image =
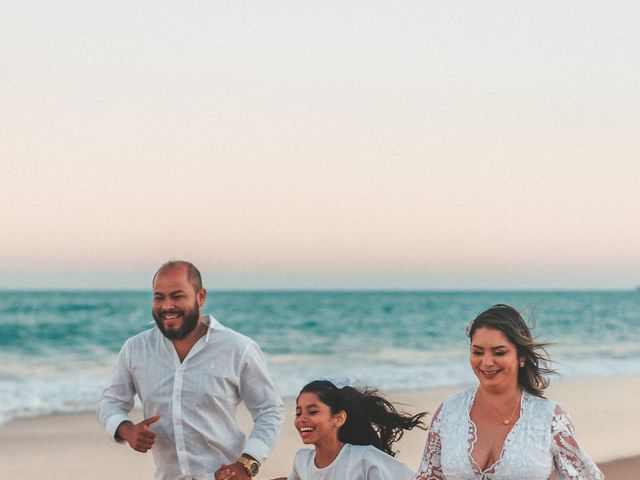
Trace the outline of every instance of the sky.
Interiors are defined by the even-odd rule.
[[[167,259],[188,259],[201,268],[209,289],[630,289],[640,285],[640,31],[638,2],[315,1],[58,1],[54,2],[10,1],[0,5],[0,246],[0,289],[147,289],[155,269]]]

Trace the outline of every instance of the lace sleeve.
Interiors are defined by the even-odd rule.
[[[574,428],[566,412],[557,404],[554,413],[551,426],[552,440],[552,449],[554,458],[554,462],[560,479],[565,480],[604,480],[604,476],[585,451],[582,450],[576,439]]]
[[[439,431],[441,420],[441,415],[442,405],[439,406],[433,417],[428,433],[422,460],[419,468],[414,480],[444,480],[441,465],[441,443]]]

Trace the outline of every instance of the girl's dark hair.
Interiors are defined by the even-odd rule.
[[[535,341],[528,326],[518,311],[509,305],[497,304],[479,314],[471,323],[467,335],[471,339],[476,330],[483,327],[496,329],[502,332],[510,342],[516,346],[518,357],[524,357],[525,367],[519,367],[518,382],[522,389],[538,397],[543,397],[544,390],[549,386],[549,380],[545,375],[556,374],[555,370],[548,367],[551,361],[546,348],[549,343]]]
[[[323,403],[329,406],[331,411],[334,415],[341,411],[346,411],[346,420],[338,432],[338,438],[341,442],[356,445],[371,445],[392,456],[396,453],[391,448],[394,443],[400,440],[405,430],[410,430],[416,427],[427,430],[421,419],[425,416],[427,412],[422,412],[413,416],[404,412],[398,411],[393,404],[381,396],[377,390],[366,388],[359,389],[349,386],[338,388],[332,382],[325,380],[317,380],[311,382],[303,387],[299,394],[307,392],[315,393]]]

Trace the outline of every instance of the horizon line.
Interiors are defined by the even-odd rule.
[[[404,293],[471,293],[498,292],[531,293],[535,292],[548,293],[578,293],[601,292],[640,292],[640,286],[626,288],[600,288],[560,287],[541,288],[535,287],[531,288],[519,287],[511,288],[507,287],[477,288],[412,288],[392,287],[384,288],[374,287],[342,288],[314,287],[249,288],[211,289],[204,287],[207,292],[234,293],[304,293],[308,292],[329,293],[373,293],[377,292]],[[5,293],[56,293],[79,292],[146,293],[151,293],[151,288],[114,288],[110,287],[100,288],[67,287],[53,288],[43,287],[13,288],[0,287],[0,292]]]

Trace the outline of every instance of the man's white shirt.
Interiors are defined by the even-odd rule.
[[[156,480],[173,480],[177,478],[209,478],[221,465],[235,462],[244,451],[261,462],[266,459],[276,442],[283,420],[283,403],[269,375],[264,357],[258,345],[251,339],[223,326],[213,316],[205,315],[199,320],[208,325],[207,334],[198,340],[184,360],[180,361],[173,345],[156,327],[127,339],[118,356],[110,385],[104,390],[98,411],[99,419],[110,437],[115,439],[116,430],[123,421],[129,420],[128,413],[133,409],[135,393],[142,400],[144,419],[159,414],[161,418],[149,427],[157,434],[152,451],[156,465]],[[236,408],[242,400],[254,419],[254,426],[247,440],[237,424],[235,417]]]

